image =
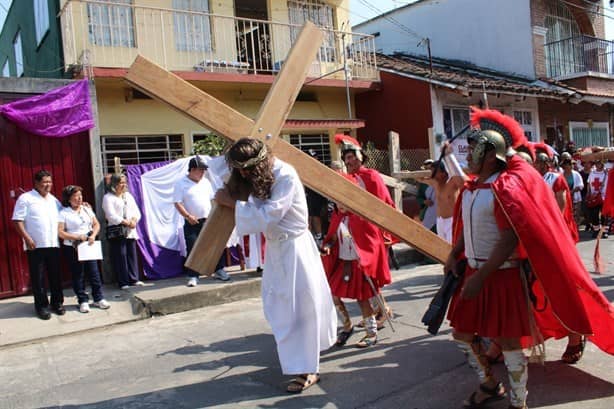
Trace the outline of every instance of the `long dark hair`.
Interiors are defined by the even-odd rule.
[[[232,196],[244,200],[246,194],[250,194],[262,200],[271,198],[271,191],[274,180],[272,169],[272,157],[270,152],[264,143],[258,139],[250,138],[242,138],[232,145],[226,154],[227,161],[232,171],[231,177],[228,183],[228,188]],[[241,176],[239,169],[248,170],[250,174],[245,178]],[[251,164],[255,158],[259,158],[263,159],[253,165],[249,166],[244,165]]]

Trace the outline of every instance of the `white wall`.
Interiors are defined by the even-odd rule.
[[[432,55],[436,57],[465,61],[495,70],[531,78],[535,77],[533,58],[529,0],[428,0],[417,4],[398,9],[386,15],[353,27],[354,32],[370,34],[380,33],[376,40],[376,48],[387,55],[399,51],[411,54],[426,55],[426,47],[415,47],[420,39],[405,32],[384,18],[391,17],[421,36],[430,38]]]

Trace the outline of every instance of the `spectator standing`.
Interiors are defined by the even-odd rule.
[[[200,156],[197,155],[189,160],[188,169],[188,174],[182,178],[178,180],[175,187],[173,197],[174,206],[185,220],[183,228],[184,236],[186,243],[187,257],[191,252],[193,247],[202,229],[211,210],[211,202],[214,193],[210,181],[205,177],[205,173],[208,167],[204,161]],[[228,281],[230,278],[224,269],[224,252],[218,261],[214,277],[223,281]],[[195,287],[198,283],[199,275],[196,271],[186,268],[188,277],[187,287]]]
[[[82,188],[80,186],[68,185],[62,190],[62,204],[64,208],[60,211],[58,229],[59,236],[63,241],[63,253],[71,269],[73,289],[78,300],[80,313],[86,313],[90,312],[89,297],[85,289],[85,272],[90,282],[94,304],[97,308],[104,309],[110,308],[110,304],[104,299],[100,274],[97,260],[78,261],[77,246],[85,241],[92,246],[100,230],[100,225],[93,211],[83,204]]]
[[[47,320],[51,317],[49,306],[57,315],[65,315],[63,304],[64,299],[62,289],[59,262],[59,243],[57,231],[59,217],[60,203],[50,192],[53,184],[51,173],[42,169],[34,175],[34,189],[21,195],[17,200],[12,217],[14,224],[19,235],[23,239],[27,257],[36,313],[40,319]],[[51,301],[48,300],[44,272],[46,271],[51,293]]]
[[[117,278],[120,289],[125,290],[132,285],[141,286],[145,284],[139,280],[136,240],[139,238],[137,233],[136,226],[141,217],[141,213],[134,198],[127,190],[127,181],[125,175],[113,174],[110,180],[109,192],[104,195],[103,200],[103,208],[108,226],[124,226],[125,233],[118,237],[111,238],[107,233],[108,241],[110,245],[110,255]]]

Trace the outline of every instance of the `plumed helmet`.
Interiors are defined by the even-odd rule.
[[[475,139],[476,140],[476,144],[473,150],[472,156],[472,160],[475,165],[480,165],[483,161],[489,146],[494,147],[496,158],[506,164],[506,153],[507,151],[506,142],[503,136],[499,132],[492,130],[484,130],[479,132]]]

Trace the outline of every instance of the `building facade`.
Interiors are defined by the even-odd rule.
[[[355,118],[353,100],[355,94],[370,89],[379,80],[375,63],[373,37],[349,32],[343,22],[348,20],[349,0],[322,1],[316,0],[155,0],[114,0],[107,2],[73,0],[61,2],[61,19],[66,70],[94,79],[98,96],[102,157],[106,172],[111,170],[115,156],[124,164],[169,160],[177,156],[190,153],[194,142],[209,134],[209,130],[126,85],[122,78],[137,55],[142,55],[194,84],[248,117],[255,117],[273,81],[304,22],[311,19],[325,31],[325,40],[312,64],[308,82],[300,93],[281,136],[303,149],[314,148],[327,163],[334,151],[333,138],[335,133],[352,132],[364,124]]]
[[[497,77],[505,77],[513,83],[520,81],[524,84],[543,88],[544,92],[518,93],[495,87],[474,85],[472,89],[450,88],[448,82],[429,81],[431,92],[432,130],[419,130],[421,135],[429,134],[431,147],[438,142],[437,134],[449,135],[453,129],[461,129],[469,120],[469,105],[488,106],[502,111],[517,118],[531,140],[545,140],[559,146],[572,139],[579,146],[612,145],[613,126],[611,105],[614,101],[614,43],[604,39],[604,18],[601,0],[520,0],[511,2],[503,0],[467,0],[462,2],[446,0],[420,0],[355,26],[355,30],[374,35],[378,52],[394,57],[394,53],[431,60],[444,59],[448,67],[456,67],[470,76],[477,70],[476,78],[490,71]],[[554,88],[561,92],[554,96],[548,93]],[[418,71],[418,79],[427,80],[425,76]],[[382,89],[387,87],[383,80]]]

